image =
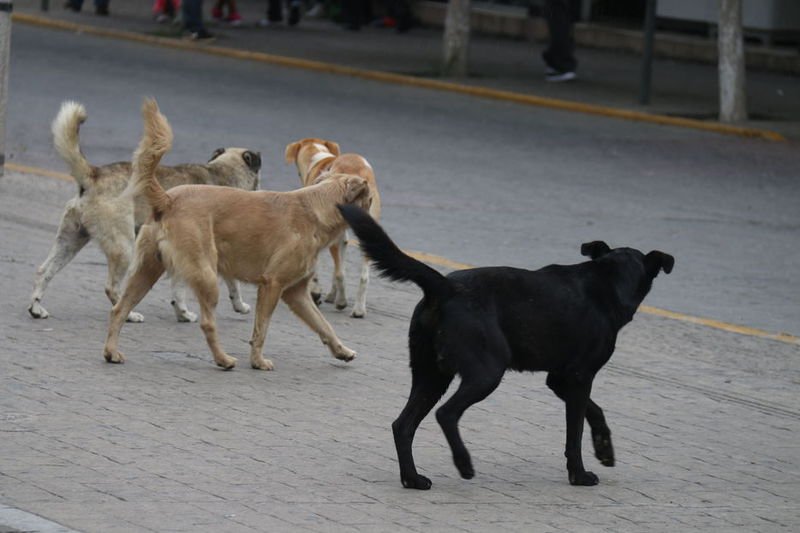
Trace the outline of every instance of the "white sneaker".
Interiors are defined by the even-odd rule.
[[[564,82],[574,80],[577,78],[577,74],[573,71],[560,72],[550,69],[547,70],[545,76],[545,80],[549,82]]]
[[[324,6],[321,2],[317,2],[305,13],[306,17],[313,18],[319,18],[324,16]]]

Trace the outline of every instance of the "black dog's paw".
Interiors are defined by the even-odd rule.
[[[454,462],[462,478],[467,479],[472,479],[475,474],[470,457],[468,456],[459,458],[454,457]]]
[[[613,467],[615,464],[615,459],[613,447],[610,434],[604,434],[598,433],[592,435],[596,458],[601,462],[601,464],[607,467]]]
[[[402,477],[401,481],[404,488],[412,489],[425,490],[429,490],[432,484],[431,480],[424,476],[417,474],[412,477]]]
[[[571,485],[578,486],[593,486],[599,484],[599,478],[593,473],[589,471],[583,471],[579,472],[569,472],[569,481]]]

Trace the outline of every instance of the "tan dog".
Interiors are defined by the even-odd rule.
[[[285,150],[286,163],[295,163],[303,186],[310,186],[329,175],[339,173],[358,175],[367,180],[369,191],[367,202],[369,213],[375,220],[379,220],[381,211],[381,201],[372,167],[364,157],[353,153],[340,154],[339,144],[331,141],[314,138],[307,138],[288,144]],[[347,304],[344,280],[345,265],[344,260],[347,242],[344,230],[329,248],[334,264],[334,275],[331,290],[325,298],[325,302],[334,303],[337,309],[344,309]],[[351,316],[362,319],[366,313],[366,293],[369,280],[369,260],[364,256],[362,263],[359,285],[354,307]],[[317,302],[320,300],[321,291],[315,274],[311,292]]]
[[[136,231],[150,215],[150,206],[129,187],[131,164],[125,161],[97,167],[90,164],[81,151],[79,143],[79,127],[88,118],[84,106],[78,103],[68,101],[63,103],[52,125],[55,148],[68,164],[72,175],[79,187],[78,194],[69,201],[62,216],[55,242],[43,264],[37,270],[29,312],[33,318],[46,318],[50,315],[41,304],[45,289],[54,276],[93,238],[108,259],[108,275],[105,291],[112,305],[118,302],[120,285],[129,267],[132,257]],[[216,149],[207,165],[189,164],[157,168],[157,178],[164,188],[190,183],[222,185],[250,190],[258,189],[261,160],[259,153],[240,148]],[[197,316],[186,308],[184,288],[173,283],[173,307],[179,321],[196,322]],[[241,314],[249,312],[249,306],[242,301],[237,282],[226,280],[234,309]],[[143,319],[141,314],[132,312],[127,320],[140,323]]]
[[[308,288],[318,253],[342,232],[345,223],[336,206],[345,202],[365,206],[368,190],[366,180],[358,176],[340,174],[331,177],[314,186],[288,192],[246,191],[223,187],[186,185],[165,191],[153,176],[161,157],[171,146],[172,130],[154,100],[147,100],[143,107],[145,131],[134,157],[133,180],[152,208],[153,221],[143,226],[137,239],[135,265],[120,301],[112,309],[104,354],[107,362],[124,363],[124,356],[118,350],[118,336],[126,315],[144,296],[165,271],[185,281],[194,291],[201,308],[200,324],[217,365],[229,370],[237,360],[226,354],[219,344],[214,313],[218,298],[217,275],[257,284],[257,300],[250,358],[251,367],[271,371],[273,362],[263,358],[262,351],[270,318],[279,300],[286,302],[294,313],[317,333],[337,359],[351,361],[357,354],[344,346],[312,300]]]

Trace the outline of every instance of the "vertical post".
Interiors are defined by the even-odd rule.
[[[446,13],[444,33],[444,58],[442,72],[443,76],[451,76],[462,77],[467,75],[468,52],[470,32],[470,15],[471,9],[470,0],[449,0]]]
[[[720,12],[718,33],[720,110],[719,117],[720,121],[729,123],[747,120],[745,81],[746,77],[745,59],[742,28],[742,0],[720,0]]]
[[[11,20],[11,13],[13,5],[12,0],[0,0],[0,177],[4,175],[5,155],[5,139],[7,100],[8,77],[10,54]]]
[[[646,0],[646,7],[644,25],[643,31],[644,37],[640,84],[640,95],[639,100],[642,105],[648,105],[650,101],[652,71],[653,51],[653,47],[655,28],[656,0]]]

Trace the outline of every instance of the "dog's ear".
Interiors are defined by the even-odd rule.
[[[297,159],[297,156],[302,145],[300,141],[294,142],[287,145],[285,151],[285,162],[288,164],[294,163]]]
[[[210,162],[209,163],[217,158],[221,155],[226,151],[225,148],[218,148],[213,152],[211,157],[208,162]]]
[[[250,169],[254,172],[258,172],[261,168],[261,159],[260,152],[254,152],[249,150],[242,153],[242,159]]]
[[[660,270],[663,270],[665,274],[670,274],[674,266],[674,258],[672,255],[659,251],[650,251],[645,257],[645,265],[648,272],[652,273],[653,277],[654,277],[658,274]]]
[[[581,255],[589,257],[593,260],[603,256],[608,253],[611,249],[605,242],[601,241],[594,241],[582,244],[581,249]]]
[[[327,148],[329,149],[330,153],[336,156],[340,155],[340,148],[337,142],[329,141],[326,140],[324,143]]]

